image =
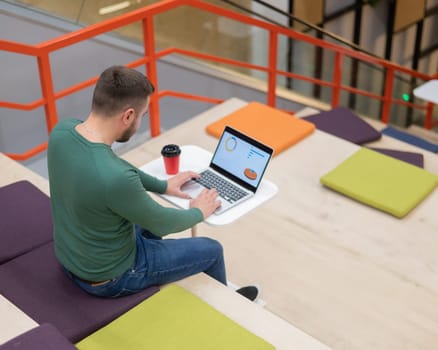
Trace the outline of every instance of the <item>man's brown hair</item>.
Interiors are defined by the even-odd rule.
[[[128,108],[132,108],[137,112],[145,106],[148,96],[154,92],[155,88],[145,75],[134,69],[123,66],[112,66],[103,71],[96,84],[93,95],[92,104],[92,111],[100,115],[107,116],[111,116]]]

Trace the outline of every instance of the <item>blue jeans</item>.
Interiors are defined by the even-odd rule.
[[[150,286],[160,285],[176,281],[198,273],[203,272],[222,283],[226,285],[226,277],[222,245],[213,239],[201,237],[174,239],[161,239],[157,237],[140,227],[136,225],[136,244],[137,252],[135,262],[124,274],[101,285],[93,286],[78,278],[68,271],[65,272],[77,285],[90,294],[105,297],[117,297],[138,292]]]

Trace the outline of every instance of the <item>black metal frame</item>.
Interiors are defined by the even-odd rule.
[[[346,6],[335,12],[328,15],[324,15],[321,23],[314,25],[298,18],[293,15],[294,9],[294,0],[289,0],[287,13],[266,2],[261,0],[252,0],[255,2],[264,6],[269,9],[288,17],[288,24],[291,28],[295,21],[304,25],[310,30],[316,30],[316,34],[318,38],[329,37],[356,50],[375,56],[375,54],[365,50],[360,47],[360,42],[362,22],[363,6],[370,5],[375,5],[376,1],[368,0],[357,0],[352,4]],[[421,59],[438,49],[438,43],[434,44],[427,48],[421,50],[421,43],[423,35],[424,19],[434,15],[438,13],[438,6],[425,10],[425,15],[423,19],[402,29],[397,32],[401,32],[409,28],[413,25],[416,25],[416,36],[413,51],[412,64],[411,69],[417,70]],[[351,12],[354,11],[353,43],[348,41],[323,29],[325,24]],[[395,12],[397,4],[397,0],[387,0],[388,10],[384,59],[391,60],[394,35]],[[323,58],[322,49],[315,49],[315,66],[314,77],[320,79],[322,75],[323,63]],[[359,64],[357,60],[353,60],[350,77],[350,86],[357,87],[358,81]],[[282,25],[271,20],[265,16],[258,14],[239,5],[230,0],[222,0],[222,1],[277,25]],[[288,40],[287,65],[288,71],[292,71],[293,65],[293,43],[291,39]],[[350,93],[349,100],[349,107],[354,109],[356,102],[356,96]],[[319,98],[321,94],[321,86],[315,86],[313,92],[314,98]],[[407,80],[399,77],[401,80],[405,80],[412,87],[411,92],[416,85],[416,79]],[[293,79],[287,78],[286,87],[291,89],[293,85]],[[407,120],[407,124],[412,123],[412,112],[408,111]]]

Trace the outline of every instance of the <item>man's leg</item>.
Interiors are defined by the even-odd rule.
[[[172,279],[173,275],[177,276],[182,273],[184,276],[171,280],[173,281],[181,279],[199,272],[204,272],[213,278],[226,285],[225,269],[222,246],[217,241],[207,238],[199,237],[199,239],[168,239],[164,240],[139,226],[135,224],[135,231],[137,238],[137,262],[142,259],[141,253],[139,249],[143,248],[148,265],[149,272],[154,274],[154,278],[162,279],[166,275]],[[153,260],[156,266],[152,267],[147,255],[154,256]],[[139,248],[139,238],[148,240],[142,241]],[[192,274],[191,270],[195,271]],[[163,282],[158,284],[168,283]]]
[[[175,239],[161,239],[143,230],[136,230],[136,259],[134,265],[121,276],[102,285],[94,286],[75,279],[76,284],[89,293],[97,296],[116,297],[132,294],[154,285],[160,285],[173,282],[198,273],[204,272],[213,278],[226,285],[226,277],[222,245],[211,238],[202,237]]]
[[[223,252],[223,249],[220,243],[212,239],[205,237],[186,238],[176,239],[167,239],[159,240],[147,238],[137,236],[137,240],[141,240],[137,246],[137,259],[144,260],[146,286],[163,284],[176,281],[200,272],[204,272],[213,278],[226,285],[226,276]],[[137,261],[137,265],[143,265],[138,263],[141,261]]]

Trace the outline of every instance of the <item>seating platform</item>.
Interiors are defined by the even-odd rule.
[[[13,322],[13,326],[0,339],[0,346],[4,345],[6,350],[20,342],[25,346],[30,339],[44,338],[60,350],[69,349],[70,343],[76,343],[97,330],[126,313],[150,295],[158,291],[156,287],[131,296],[115,299],[98,298],[87,294],[74,285],[64,274],[54,255],[52,240],[46,241],[50,237],[44,234],[38,244],[20,247],[20,236],[15,241],[1,229],[0,237],[8,237],[8,245],[16,245],[14,253],[8,254],[0,265],[0,279],[9,282],[0,284],[0,300],[4,300],[1,310],[8,309],[0,317],[9,317],[0,323]],[[229,288],[222,285],[202,273],[176,283],[195,295],[252,333],[270,343],[277,349],[289,349],[293,347],[310,350],[328,350],[328,347],[260,306],[250,302]],[[36,196],[40,209],[48,204],[48,182],[20,164],[0,154],[0,188],[7,189],[2,193],[10,196],[14,189],[20,194],[20,198],[11,198],[17,202],[26,199],[26,195]],[[40,219],[47,222],[40,227],[51,232],[50,215],[41,215]],[[13,207],[17,210],[27,207],[17,204]],[[11,218],[16,218],[16,213],[7,212]],[[27,228],[23,226],[24,231],[19,231],[25,236]],[[67,342],[61,341],[57,335],[61,335]],[[26,220],[18,220],[17,227]],[[24,217],[28,214],[24,211],[20,213]],[[39,349],[39,345],[35,344],[35,349]],[[17,349],[28,350],[24,347]],[[43,341],[40,346],[45,346]]]
[[[115,300],[94,297],[84,292],[71,281],[62,270],[55,256],[52,238],[53,230],[50,208],[49,198],[28,181],[20,181],[0,188],[0,234],[1,246],[0,276],[0,280],[9,282],[0,284],[0,293],[38,323],[51,323],[67,338],[72,342],[76,342],[100,328],[158,291],[157,287],[149,288],[140,293]]]
[[[434,191],[402,219],[352,200],[321,185],[319,179],[359,150],[361,146],[316,129],[312,134],[282,152],[272,159],[265,176],[278,185],[279,191],[274,198],[231,225],[216,227],[200,224],[197,234],[218,239],[225,248],[229,279],[240,286],[255,282],[262,286],[262,297],[267,303],[265,308],[334,349],[398,349],[408,347],[434,350],[434,326],[438,321],[438,315],[429,311],[438,308],[438,280],[433,272],[438,268],[438,260],[435,247],[438,242],[436,238],[438,191]],[[202,113],[190,120],[125,154],[124,158],[139,167],[159,156],[162,145],[169,142],[183,145],[194,144],[192,135],[196,134],[196,145],[213,152],[218,140],[205,132],[206,126],[230,114],[246,105],[246,101],[233,98]],[[423,154],[425,170],[438,175],[438,160],[435,154],[383,135],[380,139],[366,144],[366,147],[375,147]]]
[[[438,243],[436,238],[438,195],[435,189],[421,204],[402,219],[397,218],[354,201],[326,188],[319,183],[319,178],[351,156],[362,147],[320,130],[316,130],[310,136],[285,150],[273,159],[266,173],[279,187],[277,197],[230,225],[218,227],[199,224],[198,234],[219,240],[225,248],[228,278],[240,286],[256,282],[262,287],[262,297],[267,303],[265,309],[253,304],[228,288],[202,274],[194,276],[176,283],[249,331],[265,340],[277,349],[398,349],[408,347],[435,350],[438,315],[432,311],[438,308],[438,280],[434,271],[438,270],[438,261],[435,247]],[[246,101],[231,99],[124,154],[123,158],[138,167],[157,158],[164,143],[193,144],[193,133],[197,135],[196,144],[210,151],[214,150],[218,140],[204,133],[206,125],[244,106]],[[47,194],[47,182],[17,163],[0,155],[0,186],[26,179]],[[365,146],[419,153],[424,156],[424,170],[438,175],[438,162],[435,154],[385,135]],[[49,248],[47,243],[36,248],[38,254]],[[33,249],[20,255],[20,259],[36,253]],[[187,237],[190,232],[182,232],[173,237]],[[157,197],[157,201],[165,205],[169,204]]]

